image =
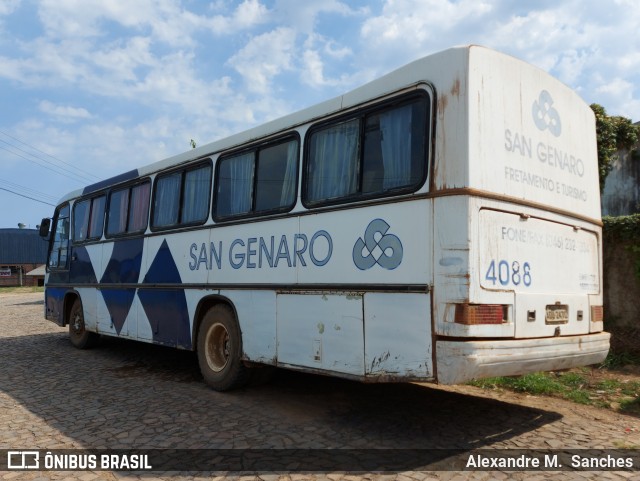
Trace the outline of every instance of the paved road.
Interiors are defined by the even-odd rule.
[[[78,351],[69,344],[65,331],[42,318],[42,294],[1,294],[0,299],[0,449],[238,449],[353,449],[363,453],[366,448],[458,449],[509,448],[513,449],[586,448],[608,449],[640,446],[640,426],[639,419],[556,400],[483,392],[471,387],[446,388],[411,384],[397,385],[368,385],[297,373],[279,372],[271,383],[221,395],[207,388],[201,381],[195,356],[191,353],[110,338],[93,350]],[[248,474],[217,472],[140,473],[99,471],[0,472],[0,480],[36,479],[40,480],[189,479],[337,480],[512,479],[640,479],[637,472],[514,472],[486,471],[461,473],[452,471],[422,472],[409,463],[401,472],[369,473],[334,472],[305,474],[301,472]]]

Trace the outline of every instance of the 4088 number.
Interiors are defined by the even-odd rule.
[[[518,261],[514,261],[510,262],[506,260],[492,260],[490,263],[485,275],[485,280],[490,282],[494,285],[499,284],[503,286],[513,285],[516,286],[523,285],[527,287],[531,286],[532,280],[531,267],[529,262],[525,262],[521,265]]]

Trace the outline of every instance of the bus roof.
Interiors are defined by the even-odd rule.
[[[437,59],[457,57],[460,61],[466,56],[469,49],[476,46],[468,46],[455,47],[418,59],[383,76],[344,94],[241,132],[203,145],[185,152],[115,176],[69,193],[59,201],[62,202],[124,182],[168,168],[216,154],[250,142],[276,134],[316,120],[407,87],[426,81],[433,82],[425,77],[425,63],[430,64]]]
[[[599,197],[591,193],[594,187],[597,193],[598,175],[593,114],[587,104],[572,90],[542,70],[510,56],[480,46],[468,45],[448,49],[414,61],[347,93],[247,130],[69,193],[60,202],[88,194],[169,168],[217,154],[251,142],[269,137],[397,92],[424,84],[430,85],[435,94],[434,117],[437,124],[431,185],[437,190],[471,188],[548,205],[562,204],[564,210],[599,219]],[[535,125],[530,110],[546,96],[556,96],[556,105],[565,117],[563,137],[555,137],[556,132]],[[559,193],[553,200],[552,184]]]

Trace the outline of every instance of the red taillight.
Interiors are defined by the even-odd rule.
[[[603,306],[591,306],[591,322],[603,322],[604,315],[603,314]]]
[[[455,315],[454,321],[457,323],[469,325],[488,324],[502,324],[507,319],[507,306],[502,305],[474,304],[456,304]]]

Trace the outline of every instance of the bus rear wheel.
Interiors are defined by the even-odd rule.
[[[248,370],[242,362],[241,357],[242,350],[241,333],[233,312],[227,305],[216,305],[208,310],[203,319],[198,331],[197,352],[200,369],[206,383],[216,391],[226,391],[240,387],[245,384],[248,378]]]
[[[73,346],[79,349],[86,349],[94,346],[99,341],[99,335],[95,333],[86,330],[84,318],[84,314],[82,304],[79,298],[76,298],[69,313],[68,325],[69,327],[69,337]]]

